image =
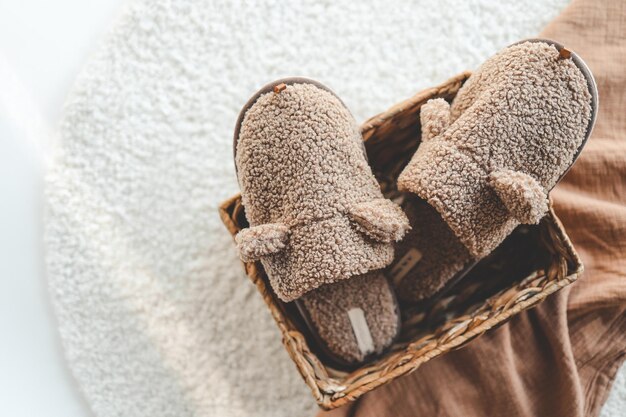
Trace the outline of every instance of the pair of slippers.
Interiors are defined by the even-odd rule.
[[[384,197],[367,161],[360,130],[345,104],[326,87],[312,80],[297,78],[280,80],[264,87],[249,100],[239,115],[234,137],[236,168],[249,227],[237,233],[236,242],[243,262],[261,261],[276,295],[285,302],[294,302],[328,358],[338,366],[351,367],[370,359],[392,344],[400,330],[400,314],[396,294],[403,302],[423,302],[432,299],[463,277],[472,266],[495,249],[518,224],[536,224],[548,212],[548,193],[572,165],[590,134],[597,110],[597,89],[589,69],[579,57],[551,40],[530,40],[509,46],[485,62],[464,84],[451,104],[441,99],[430,100],[421,108],[421,144],[398,179],[398,188],[411,199],[404,209]]]

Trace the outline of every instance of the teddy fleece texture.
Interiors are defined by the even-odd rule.
[[[342,358],[349,363],[356,363],[361,362],[369,355],[380,354],[399,331],[399,320],[396,303],[390,286],[385,277],[379,271],[375,271],[333,284],[323,286],[316,290],[306,294],[302,298],[302,303],[308,312],[309,319],[328,350],[334,355]],[[348,314],[349,310],[359,308],[364,312],[366,321],[374,343],[374,350],[370,352],[362,352],[357,343]]]
[[[430,298],[444,287],[446,283],[458,273],[474,263],[474,259],[433,207],[415,195],[408,197],[403,206],[408,217],[412,228],[405,238],[397,244],[395,260],[390,269],[392,281],[397,289],[397,295],[400,300],[411,302],[420,302]],[[408,252],[418,250],[421,257],[417,263],[408,270],[396,269],[396,265],[403,262]]]
[[[363,153],[360,132],[352,116],[340,100],[331,93],[311,84],[292,84],[279,93],[271,92],[261,95],[245,114],[237,140],[236,163],[244,207],[251,227],[240,232],[236,238],[241,253],[246,260],[261,260],[276,294],[284,301],[291,301],[320,286],[387,266],[393,259],[393,246],[387,242],[400,238],[408,228],[408,221],[398,206],[384,198]]]
[[[397,306],[391,288],[380,273],[361,275],[388,265],[393,260],[393,242],[401,239],[409,227],[408,220],[398,205],[384,198],[367,162],[362,145],[362,138],[352,115],[335,95],[317,85],[297,82],[279,90],[261,94],[247,109],[238,131],[235,156],[243,203],[250,226],[237,234],[235,239],[243,261],[261,261],[276,294],[285,302],[302,298],[301,306],[313,329],[333,358],[345,363],[356,363],[389,345],[398,331],[398,318]],[[360,307],[365,317],[365,331],[371,335],[373,353],[359,345],[347,311]]]
[[[526,42],[508,47],[485,62],[468,80],[454,99],[448,116],[441,101],[425,105],[422,119],[426,121],[426,132],[437,136],[426,136],[410,162],[398,179],[399,188],[416,194],[433,206],[474,258],[481,258],[488,254],[520,223],[537,223],[547,210],[547,193],[569,167],[587,135],[592,113],[592,98],[586,78],[572,59],[562,59],[557,48],[544,42]]]

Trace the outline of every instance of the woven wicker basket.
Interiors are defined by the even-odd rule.
[[[492,254],[477,265],[466,278],[427,311],[406,308],[402,309],[403,325],[400,339],[386,354],[375,361],[349,373],[341,372],[326,365],[316,353],[318,348],[291,305],[281,302],[273,293],[260,263],[244,263],[246,273],[257,287],[282,332],[283,343],[321,408],[332,409],[354,400],[370,390],[412,371],[431,359],[462,346],[488,330],[502,324],[516,314],[537,304],[551,294],[576,280],[583,268],[580,260],[556,215],[551,210],[538,226],[520,227]],[[439,86],[426,90],[380,114],[369,119],[361,126],[370,163],[385,195],[391,198],[402,197],[395,187],[395,179],[419,144],[420,133],[419,114],[421,105],[431,98],[438,97],[451,100],[470,74],[462,73]],[[239,194],[224,202],[219,209],[222,220],[233,236],[248,225]]]

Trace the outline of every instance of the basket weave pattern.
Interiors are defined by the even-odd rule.
[[[501,276],[494,276],[494,268],[478,266],[473,273],[477,279],[465,279],[470,282],[432,308],[443,312],[446,319],[434,326],[425,324],[429,312],[402,310],[403,326],[400,340],[381,358],[347,374],[328,367],[317,356],[311,342],[304,333],[302,326],[286,306],[273,293],[260,263],[244,263],[246,273],[255,285],[269,308],[281,332],[284,345],[319,405],[326,409],[338,407],[389,381],[414,370],[427,361],[446,352],[461,347],[486,331],[505,322],[516,314],[537,304],[559,289],[574,282],[583,270],[582,264],[560,222],[551,208],[549,213],[536,228],[536,241],[532,244],[542,260],[521,279],[507,281]],[[395,179],[419,144],[420,131],[419,112],[422,105],[431,98],[440,97],[450,101],[470,74],[466,72],[451,79],[439,86],[422,91],[413,97],[366,121],[361,128],[371,166],[386,196],[393,199],[400,196],[395,187]],[[240,195],[236,195],[223,203],[219,209],[220,215],[229,232],[234,236],[247,225]],[[480,294],[479,288],[491,282],[509,282],[504,288],[497,288],[482,299],[467,302],[473,294]]]

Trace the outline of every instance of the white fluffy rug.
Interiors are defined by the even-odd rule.
[[[237,191],[232,158],[232,131],[239,108],[253,91],[266,82],[286,75],[304,75],[321,80],[336,91],[361,121],[420,90],[477,65],[496,50],[521,38],[534,35],[562,9],[568,0],[492,2],[483,1],[351,1],[261,2],[176,0],[162,1],[138,0],[130,4],[77,80],[62,118],[58,154],[47,179],[47,263],[51,290],[69,363],[96,416],[308,416],[317,410],[311,396],[281,345],[279,333],[254,288],[243,273],[230,238],[217,216],[217,204]]]

